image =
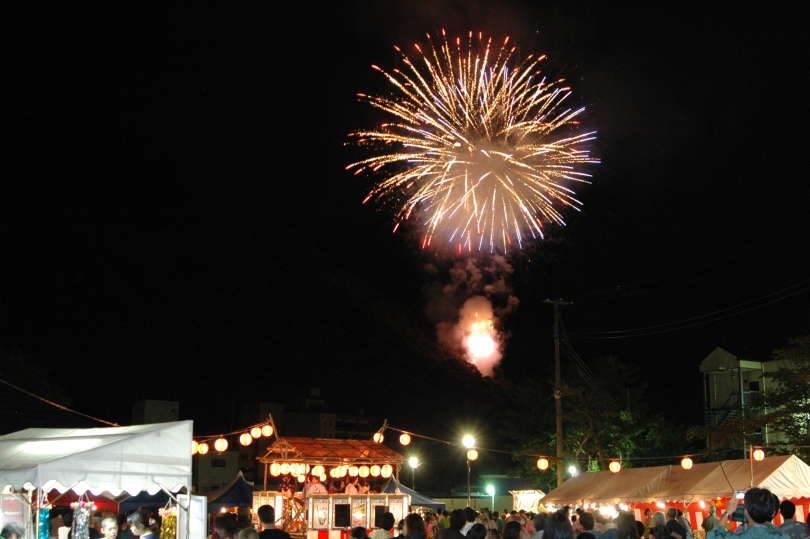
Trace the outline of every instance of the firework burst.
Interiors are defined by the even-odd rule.
[[[424,225],[423,246],[444,244],[468,251],[494,251],[522,245],[529,239],[543,238],[543,223],[564,224],[560,208],[581,206],[569,185],[573,182],[588,182],[591,176],[577,169],[578,164],[597,163],[582,146],[593,138],[594,133],[576,134],[576,116],[585,109],[569,109],[562,105],[571,92],[560,80],[550,83],[540,76],[539,64],[546,56],[514,62],[515,48],[508,48],[509,37],[495,53],[491,38],[485,42],[480,34],[463,42],[459,37],[452,47],[443,31],[438,48],[428,34],[430,50],[424,53],[417,44],[420,60],[413,62],[400,50],[406,69],[387,72],[374,65],[394,86],[397,93],[392,97],[359,95],[361,99],[393,116],[393,120],[374,129],[350,134],[359,145],[368,147],[377,155],[347,166],[357,174],[382,171],[385,175],[363,202],[375,197],[397,203],[394,231],[412,215]]]

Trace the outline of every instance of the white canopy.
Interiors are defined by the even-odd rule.
[[[124,490],[133,495],[143,490],[153,493],[163,488],[176,491],[185,486],[190,490],[192,465],[191,452],[193,421],[177,422],[94,429],[52,429],[32,428],[0,436],[0,488],[10,485],[16,489],[34,486],[48,490],[55,488],[61,492],[71,489],[79,493],[90,491],[97,494],[103,491],[119,494]]]
[[[543,500],[544,504],[572,504],[590,503],[611,504],[623,502],[641,503],[662,502],[687,502],[729,496],[735,490],[746,490],[751,483],[753,474],[753,485],[770,490],[781,498],[810,498],[810,467],[794,455],[766,457],[763,461],[734,460],[696,464],[688,471],[677,465],[642,468],[623,468],[616,474],[609,471],[584,473],[567,481],[549,493]]]

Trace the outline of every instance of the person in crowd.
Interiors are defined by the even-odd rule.
[[[635,518],[633,514],[628,512],[620,512],[616,520],[616,528],[605,531],[600,537],[600,539],[639,539],[638,530]]]
[[[358,482],[358,493],[361,494],[368,494],[370,489],[370,488],[367,482],[364,478],[360,478]]]
[[[645,530],[643,536],[647,536],[655,525],[654,522],[652,509],[648,508],[644,511],[645,517],[645,522],[644,520]]]
[[[500,514],[496,511],[492,512],[492,517],[496,525],[499,537],[502,532],[503,526],[503,519],[498,515]]]
[[[259,534],[259,539],[290,539],[290,535],[286,532],[276,528],[276,519],[274,507],[270,505],[263,505],[258,508],[257,512],[262,530]]]
[[[677,509],[677,515],[678,521],[684,528],[686,532],[686,539],[694,539],[694,534],[692,529],[691,524],[684,514],[682,510]]]
[[[710,505],[707,510],[709,516],[702,521],[701,526],[706,533],[712,530],[717,524],[719,520],[716,515],[716,508],[714,505]]]
[[[251,527],[246,527],[240,531],[238,535],[238,539],[259,539],[259,532],[255,528]]]
[[[360,477],[356,476],[349,479],[344,492],[347,494],[359,494],[358,482],[359,484],[359,478]]]
[[[808,528],[804,523],[794,520],[796,508],[794,503],[788,500],[783,500],[779,506],[779,511],[783,520],[783,524],[781,524],[780,529],[792,539],[805,539],[808,535]]]
[[[439,526],[444,529],[449,528],[450,526],[450,522],[449,515],[448,511],[444,510],[442,513],[442,517],[439,522]]]
[[[282,481],[279,485],[277,491],[287,494],[291,496],[295,493],[295,485],[291,481],[291,477],[288,475],[283,476]]]
[[[467,539],[487,539],[488,533],[488,529],[484,525],[480,523],[475,523],[469,530],[466,535]]]
[[[421,516],[415,513],[409,513],[404,520],[403,532],[403,536],[409,539],[426,539],[427,531],[423,520]]]
[[[62,517],[63,523],[64,525],[58,529],[58,539],[67,539],[70,533],[72,528],[73,516],[73,512],[67,512]]]
[[[645,537],[646,527],[644,523],[640,521],[636,520],[636,526],[638,534],[640,538],[644,538]]]
[[[350,539],[368,539],[366,528],[361,526],[357,526],[352,528],[350,534]]]
[[[657,510],[653,515],[653,525],[647,532],[648,539],[665,539],[669,538],[671,533],[667,527],[667,520],[663,512]]]
[[[543,539],[571,539],[573,536],[572,524],[568,515],[565,511],[560,510],[550,514],[546,522],[544,532]],[[504,531],[504,539],[506,539],[506,534]]]
[[[706,539],[730,539],[735,536],[745,539],[761,538],[778,539],[788,539],[787,535],[779,528],[770,522],[778,508],[778,501],[768,489],[752,488],[745,493],[743,504],[744,510],[743,514],[747,525],[745,530],[740,534],[735,534],[725,529],[731,515],[736,511],[738,503],[736,497],[732,496],[727,505],[726,512],[721,516],[717,525],[707,534]]]
[[[602,532],[598,532],[594,530],[595,523],[595,518],[593,513],[583,511],[580,516],[579,521],[583,529],[582,533],[586,532],[592,534],[596,538],[602,535]]]
[[[462,535],[466,536],[469,530],[476,522],[477,514],[475,510],[468,506],[464,509],[465,519],[466,521],[464,526],[462,527],[461,532]]]
[[[109,517],[102,520],[101,525],[101,535],[106,539],[117,539],[119,528],[117,520]]]
[[[677,515],[677,508],[668,508],[666,514],[667,518],[666,527],[670,534],[675,539],[686,539],[686,530],[678,520]]]
[[[374,531],[369,535],[369,539],[390,539],[393,537],[392,532],[395,522],[395,516],[390,512],[386,512],[381,515],[378,529]]]
[[[117,539],[133,539],[133,536],[131,532],[130,528],[127,524],[127,515],[124,513],[118,513],[115,518],[118,525],[118,530]]]
[[[146,510],[136,510],[127,518],[127,522],[129,525],[131,534],[139,539],[157,539],[157,535],[160,529],[155,529],[154,524],[150,524],[150,517]],[[235,519],[233,522],[233,527],[235,530]]]
[[[448,516],[450,524],[448,528],[443,528],[440,533],[439,539],[464,539],[464,535],[462,535],[461,530],[466,523],[466,514],[460,509],[454,509]]]
[[[511,520],[504,524],[503,539],[519,539],[522,531],[522,527],[519,522]]]
[[[12,522],[5,524],[0,532],[0,536],[4,539],[25,539],[24,533],[18,524]]]
[[[233,514],[229,513],[224,513],[219,515],[215,519],[215,529],[219,539],[238,539],[238,530],[237,521]]]
[[[534,527],[536,531],[534,537],[531,539],[542,539],[543,537],[545,526],[548,517],[548,513],[541,512],[533,517],[533,521]]]
[[[594,518],[595,522],[593,530],[591,533],[594,533],[597,537],[603,533],[608,529],[606,525],[606,520],[603,514],[599,511],[593,513]]]

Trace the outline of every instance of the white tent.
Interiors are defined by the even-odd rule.
[[[183,487],[191,488],[192,457],[191,450],[193,421],[176,422],[122,427],[87,429],[54,429],[32,428],[0,436],[0,488],[9,485],[18,490],[25,488],[41,488],[46,491],[55,488],[61,492],[72,489],[78,493],[107,491],[117,495],[124,491],[135,494],[143,490],[153,493],[163,489],[176,491]]]

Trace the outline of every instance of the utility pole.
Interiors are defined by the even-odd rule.
[[[553,327],[555,362],[555,384],[554,395],[556,403],[556,434],[557,446],[556,450],[557,462],[557,487],[561,486],[564,480],[563,475],[564,474],[562,456],[563,458],[562,421],[561,392],[560,351],[560,338],[559,331],[560,309],[561,305],[569,305],[571,302],[565,302],[560,299],[556,300],[546,299],[544,303],[554,304],[554,323]]]

